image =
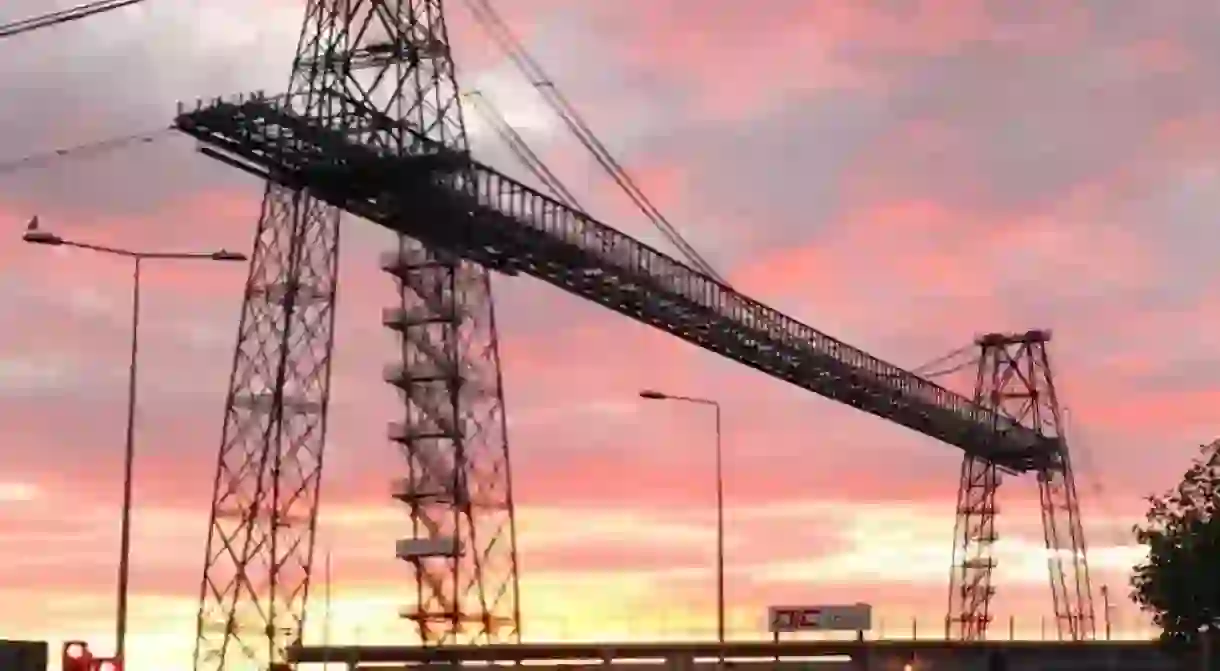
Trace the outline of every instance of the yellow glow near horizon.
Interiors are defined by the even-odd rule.
[[[808,514],[835,521],[838,536],[810,546],[808,558],[770,561],[756,555],[750,562],[730,562],[728,577],[733,591],[727,618],[734,639],[766,639],[762,615],[772,592],[803,602],[826,602],[818,596],[828,589],[873,594],[877,636],[908,638],[916,628],[921,638],[943,635],[943,592],[949,566],[944,520],[927,506],[865,506],[843,503],[812,503],[795,506],[737,510],[741,523],[752,524],[767,519],[791,519],[797,528]],[[529,641],[668,640],[710,640],[714,635],[714,566],[710,560],[700,565],[592,569],[576,565],[532,566],[522,573],[523,636]],[[305,636],[308,643],[361,644],[410,644],[415,632],[395,615],[408,593],[405,570],[386,555],[385,570],[369,576],[345,570],[332,577],[330,613],[324,607],[319,561]],[[712,547],[713,528],[704,523],[621,511],[582,511],[576,525],[569,510],[524,508],[521,543],[527,566],[531,549],[552,551],[617,543],[635,547]],[[141,576],[136,570],[128,668],[168,671],[191,668],[197,602],[186,584],[176,595],[140,592]],[[32,604],[9,635],[49,639],[78,638],[91,641],[104,654],[113,639],[113,593],[108,584],[82,594],[49,596],[34,587],[0,593],[3,602]],[[1053,619],[1045,616],[1046,552],[1035,540],[1013,538],[998,544],[997,605],[996,636],[1008,637],[1008,613],[1015,613],[1013,635],[1027,639],[1054,634]],[[354,552],[375,557],[392,536],[397,511],[337,507],[328,511],[327,522],[332,531],[341,527]],[[1091,552],[1096,573],[1126,569],[1142,549],[1127,547],[1098,547]],[[1149,635],[1143,620],[1128,608],[1117,614],[1116,630],[1125,637]],[[143,517],[161,524],[182,524],[180,516],[163,512]],[[1005,606],[1009,594],[1023,594],[1020,604]],[[890,601],[890,590],[917,592]],[[339,544],[334,551],[339,559],[349,546]],[[739,544],[729,546],[739,553],[749,549]]]

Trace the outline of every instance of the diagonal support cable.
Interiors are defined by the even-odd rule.
[[[512,30],[487,0],[465,0],[466,5],[473,16],[502,51],[543,97],[548,106],[558,115],[573,135],[623,191],[633,203],[696,270],[723,284],[729,284],[690,244],[646,196],[632,177],[610,152],[538,62],[525,48]]]
[[[78,6],[0,25],[0,39],[10,37],[35,30],[53,26],[86,18],[98,14],[138,4],[146,0],[101,0],[83,4]]]

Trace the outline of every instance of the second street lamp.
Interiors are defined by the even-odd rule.
[[[640,397],[647,400],[667,400],[709,406],[714,409],[715,429],[715,478],[716,500],[716,554],[717,640],[722,647],[726,640],[725,554],[724,491],[722,437],[721,426],[721,407],[718,401],[705,398],[673,395],[650,389],[646,389],[639,392]]]
[[[210,252],[145,252],[72,241],[40,228],[39,220],[36,215],[29,223],[22,239],[27,243],[54,246],[71,247],[128,259],[133,262],[132,309],[123,477],[123,485],[116,613],[116,640],[114,657],[122,664],[125,654],[130,566],[131,520],[133,504],[133,479],[135,432],[135,412],[137,400],[137,368],[139,348],[141,265],[144,260],[242,262],[247,260],[246,255],[222,249]]]

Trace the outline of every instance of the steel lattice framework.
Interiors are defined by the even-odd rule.
[[[402,616],[416,622],[422,644],[482,643],[519,640],[518,574],[509,455],[494,310],[488,270],[432,248],[402,233],[398,251],[383,258],[382,267],[399,281],[401,303],[383,313],[383,323],[401,335],[401,364],[387,368],[386,380],[400,390],[404,403],[403,422],[390,425],[389,438],[401,446],[408,474],[395,484],[394,496],[409,506],[413,536],[397,543],[396,554],[412,568],[415,585],[414,603],[403,609]],[[455,151],[467,152],[467,139],[442,0],[349,1],[351,34],[365,36],[362,44],[353,45],[346,60],[369,71],[367,87],[351,86],[341,96],[345,109],[377,130],[366,136],[387,155],[411,155],[419,141],[404,128],[418,129],[420,136]]]
[[[1049,547],[1076,547],[1073,594],[1055,582],[1056,612],[1078,614],[1065,617],[1082,637],[1091,630],[1092,610],[1078,516],[1059,514],[1076,501],[1062,437],[1034,414],[1006,412],[995,404],[967,398],[813,329],[630,237],[471,158],[467,150],[430,139],[424,127],[391,116],[341,91],[326,91],[329,104],[349,111],[346,121],[304,113],[283,98],[258,95],[215,101],[180,110],[174,126],[204,143],[208,155],[251,174],[296,189],[307,188],[315,197],[425,244],[428,248],[507,274],[524,273],[767,374],[942,441],[1008,472],[1038,472],[1043,488]],[[398,272],[405,254],[388,264]],[[385,137],[412,138],[396,146]],[[449,496],[460,498],[466,493],[457,487]]]
[[[1014,334],[990,334],[977,339],[980,352],[975,389],[976,404],[994,411],[994,418],[1005,417],[1053,440],[1056,448],[1036,469],[1056,624],[1060,639],[1083,640],[1095,638],[1094,608],[1080,511],[1070,458],[1047,350],[1051,335],[1046,330]],[[991,581],[996,562],[993,552],[996,535],[996,494],[1001,482],[1001,467],[996,463],[968,453],[963,456],[956,512],[954,558],[950,584],[947,635],[964,640],[985,640],[990,619],[990,601],[995,592]]]
[[[196,669],[260,667],[282,660],[285,646],[301,634],[308,595],[325,439],[338,265],[340,209],[316,197],[305,185],[268,180],[245,295],[218,463],[197,630]],[[410,565],[418,587],[403,614],[417,622],[424,643],[469,642],[517,636],[517,583],[515,537],[499,365],[488,272],[452,255],[438,255],[404,235],[397,251],[382,265],[400,281],[400,304],[385,311],[384,324],[402,334],[401,363],[387,370],[387,379],[401,390],[405,415],[389,429],[405,457],[407,475],[394,485],[394,495],[410,505],[412,535],[398,544],[396,553]],[[285,108],[335,128],[386,155],[410,155],[419,139],[401,130],[407,125],[446,147],[464,152],[466,140],[440,0],[309,0],[294,63]]]

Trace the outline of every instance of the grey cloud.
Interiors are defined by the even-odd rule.
[[[830,219],[840,212],[842,191],[852,160],[894,121],[883,101],[870,95],[844,90],[832,90],[795,97],[757,124],[728,124],[709,120],[672,129],[639,144],[651,147],[644,158],[689,166],[693,177],[692,194],[707,194],[708,202],[696,211],[727,212],[744,230],[732,237],[738,245],[726,261],[731,265],[758,252],[816,240]]]
[[[172,120],[176,102],[283,85],[297,30],[278,21],[282,9],[232,0],[203,3],[155,2],[11,38],[0,44],[7,65],[0,72],[0,87],[6,91],[6,103],[0,106],[0,165],[27,156],[121,135],[166,128]],[[74,209],[123,213],[144,211],[201,186],[232,186],[235,176],[189,153],[187,142],[160,140],[151,147],[130,148],[89,159],[53,161],[45,167],[0,173],[0,192],[6,200]],[[6,15],[32,16],[48,11],[45,2],[19,0],[6,6]]]
[[[1214,389],[1220,377],[1220,363],[1211,352],[1212,347],[1199,347],[1199,351],[1188,353],[1166,353],[1165,361],[1148,373],[1134,375],[1133,383],[1144,391],[1178,393],[1187,393],[1208,392]]]
[[[1214,40],[1195,41],[1205,35],[1215,35],[1218,29],[1216,23],[1220,16],[1220,7],[1206,3],[1198,3],[1187,0],[1168,0],[1164,2],[1148,3],[1137,0],[1085,0],[1079,4],[1086,9],[1100,35],[1114,36],[1120,39],[1165,38],[1178,40],[1185,38],[1195,47],[1210,42],[1214,47]]]
[[[952,152],[925,152],[915,147],[892,147],[889,160],[868,167],[899,196],[920,196],[970,208],[1030,212],[1055,203],[1080,182],[1106,176],[1117,167],[1141,163],[1148,134],[1167,120],[1220,108],[1220,89],[1210,85],[1217,67],[1214,9],[1190,2],[1122,3],[1122,10],[1108,9],[1111,3],[1093,4],[1093,26],[1084,44],[1041,51],[1023,42],[1025,33],[1055,36],[1056,16],[1043,4],[1035,11],[1012,2],[995,2],[991,11],[1009,23],[948,55],[928,56],[861,43],[841,48],[838,57],[852,68],[878,74],[892,85],[881,94],[865,89],[828,90],[800,99],[794,93],[775,114],[748,124],[699,118],[679,76],[648,70],[646,64],[624,72],[603,67],[618,45],[586,40],[560,62],[577,103],[597,98],[612,101],[605,114],[618,115],[620,109],[643,111],[644,126],[616,117],[614,127],[628,162],[648,160],[691,167],[697,180],[693,190],[711,201],[704,211],[725,210],[790,231],[762,240],[760,244],[805,241],[836,208],[837,183],[853,157],[898,124],[914,120],[938,121],[961,139]],[[1198,61],[1193,68],[1177,73],[1140,74],[1119,57],[1118,51],[1149,35],[1180,41]],[[734,95],[732,81],[724,81],[724,95]],[[810,39],[816,38],[817,26],[810,26]]]
[[[81,372],[60,357],[38,359],[38,358],[23,357],[19,359],[0,359],[0,396],[6,397],[40,395],[49,393],[57,395],[79,383],[82,376]]]
[[[1149,136],[1165,122],[1218,107],[1217,89],[1201,87],[1207,72],[1136,76],[1107,61],[1104,46],[1069,58],[1062,54],[1013,54],[996,44],[974,45],[952,56],[939,58],[908,71],[889,93],[889,106],[899,119],[934,120],[962,138],[960,153],[902,157],[907,160],[891,164],[912,192],[989,210],[1039,210],[1062,199],[1075,187],[1091,179],[1105,178],[1119,168],[1140,163]],[[962,177],[977,187],[977,193],[962,192]]]

